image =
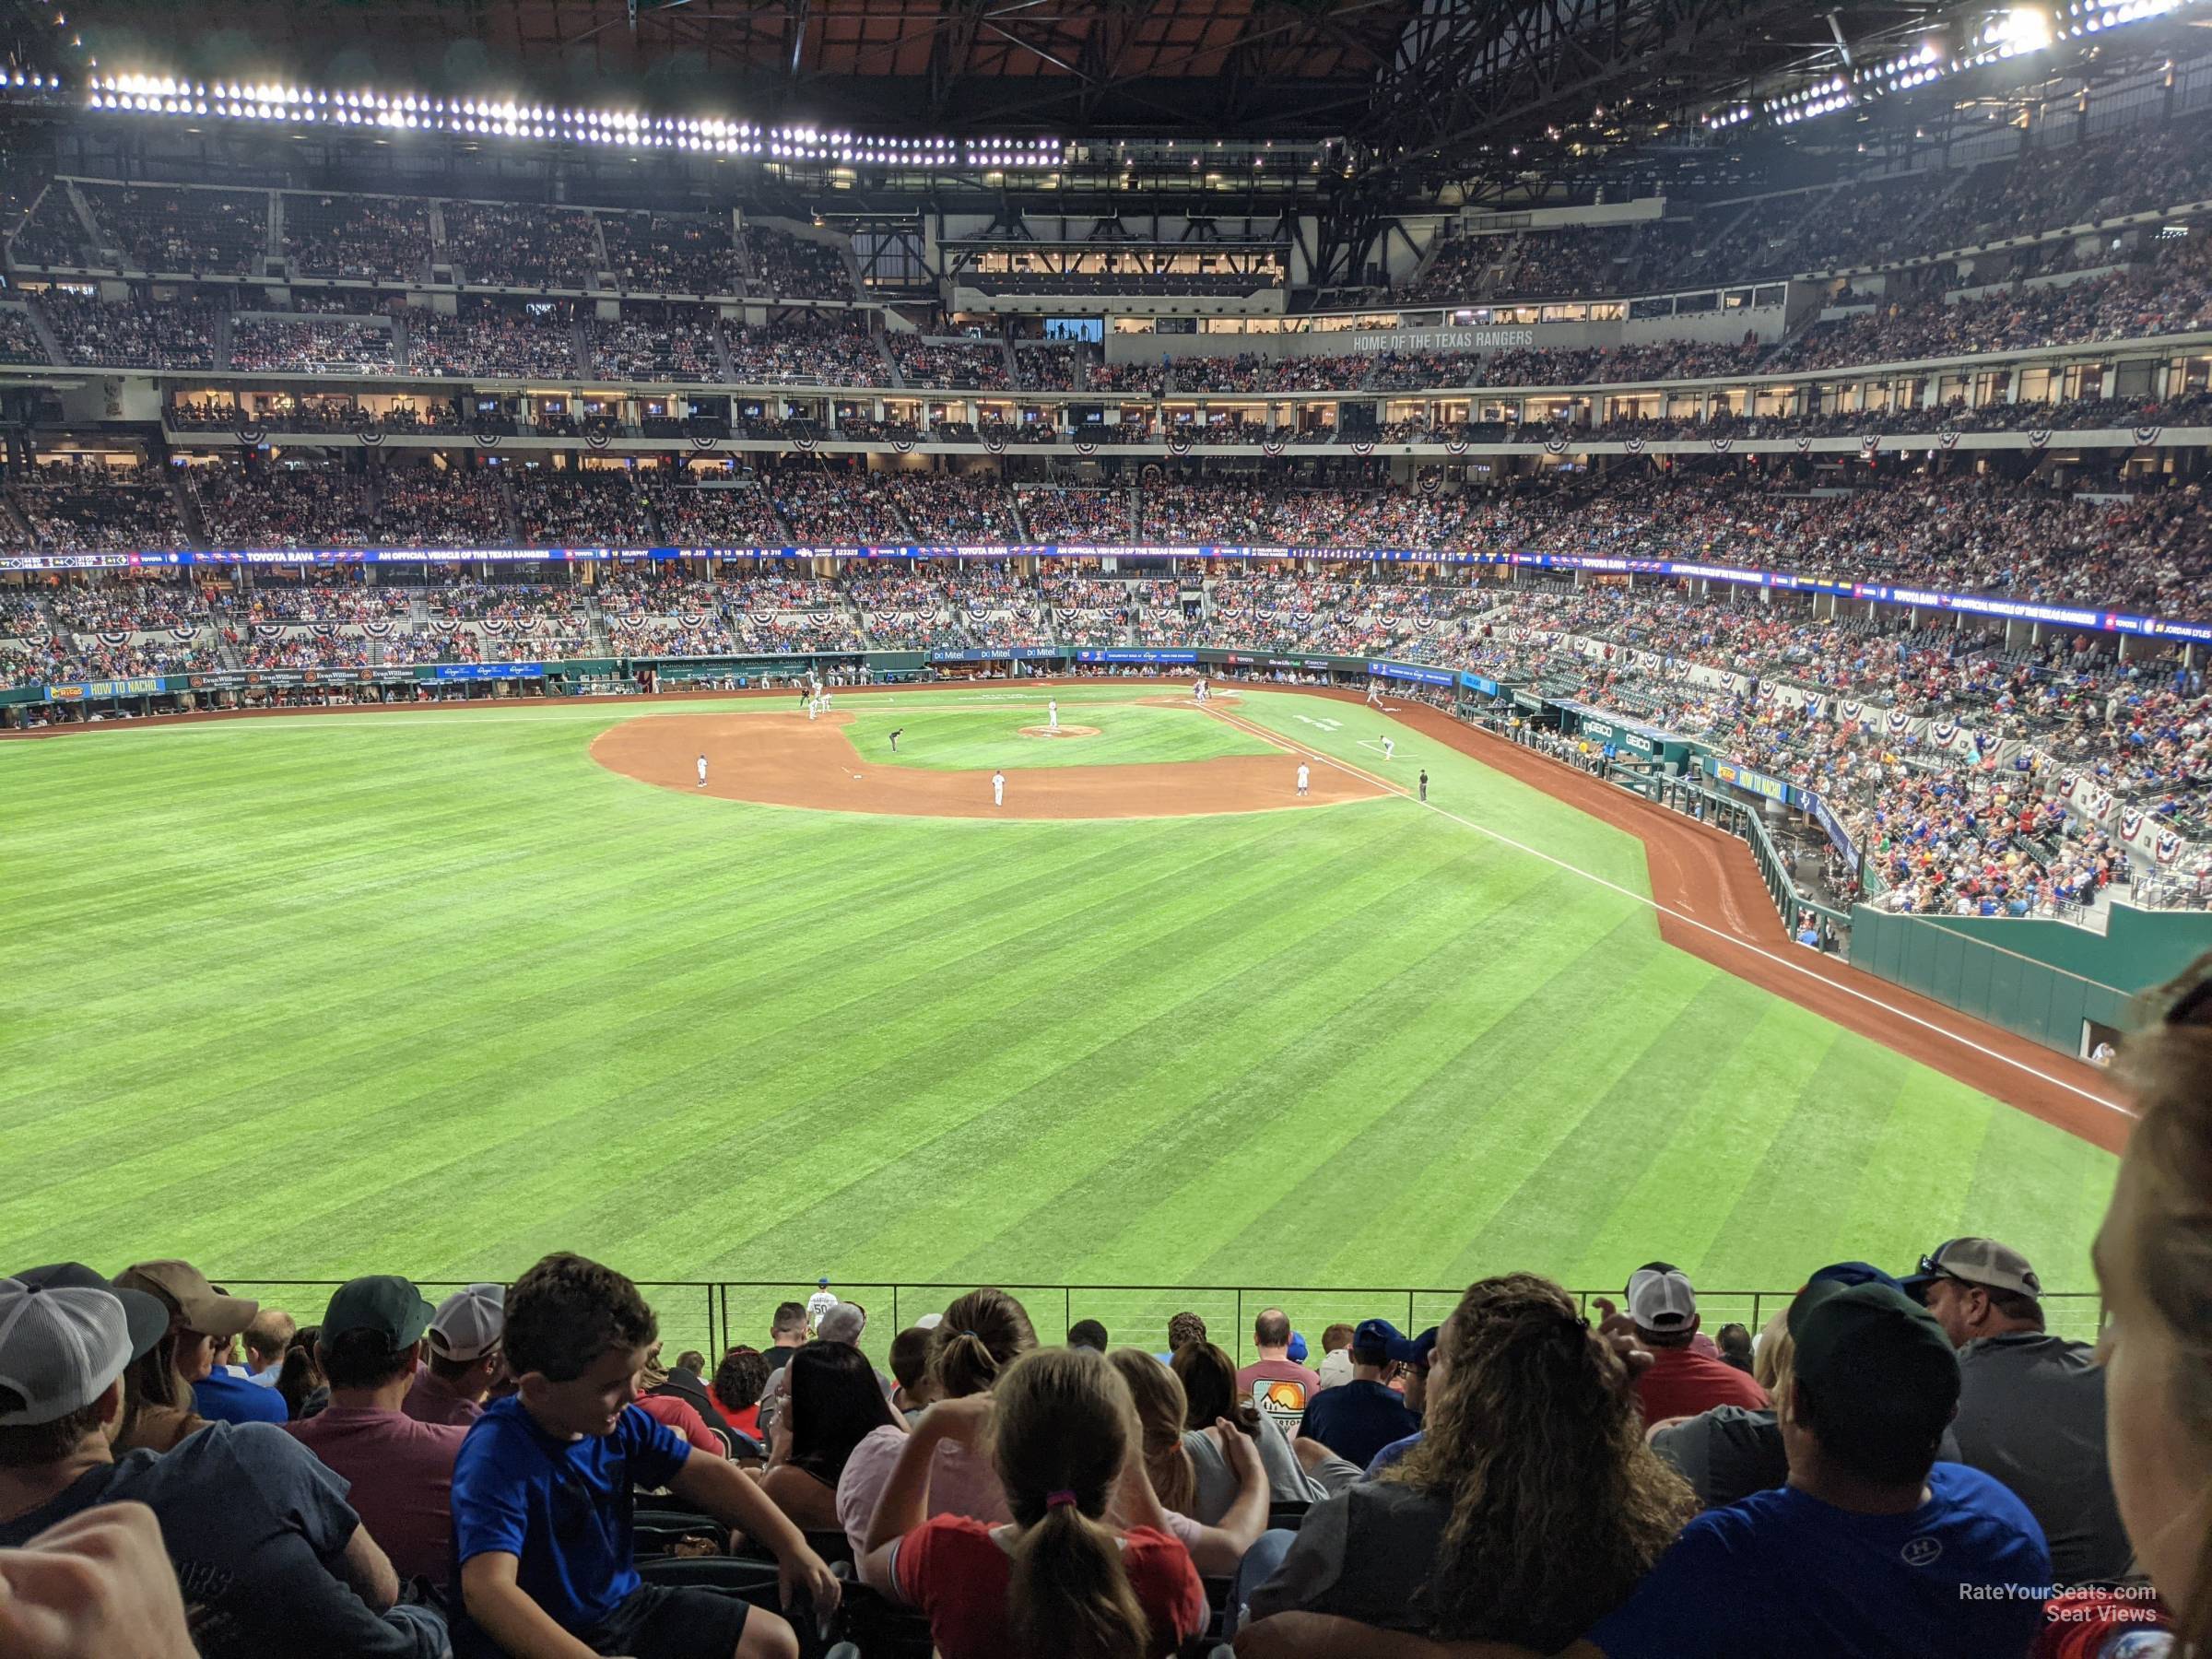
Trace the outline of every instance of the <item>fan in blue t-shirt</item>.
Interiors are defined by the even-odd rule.
[[[1960,1391],[1956,1354],[1934,1318],[1887,1284],[1813,1283],[1792,1304],[1788,1324],[1795,1347],[1792,1395],[1782,1415],[1791,1483],[1696,1518],[1626,1602],[1570,1651],[1578,1659],[2020,1659],[2037,1633],[2050,1584],[2049,1553],[2039,1527],[2018,1498],[1980,1471],[1933,1460]]]

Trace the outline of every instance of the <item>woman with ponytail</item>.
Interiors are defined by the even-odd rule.
[[[985,1287],[955,1300],[932,1333],[926,1369],[934,1400],[953,1401],[986,1395],[1002,1371],[1036,1346],[1035,1333],[1022,1304],[1003,1290]],[[853,1446],[836,1482],[836,1515],[855,1554],[861,1550],[878,1502],[909,1436],[904,1419],[872,1430]],[[954,1513],[993,1523],[1010,1518],[1004,1494],[990,1463],[957,1440],[940,1441],[929,1488],[932,1513]]]
[[[1005,1370],[989,1395],[971,1394],[930,1406],[915,1427],[878,1504],[860,1563],[862,1580],[890,1598],[925,1612],[940,1659],[1159,1659],[1204,1629],[1209,1616],[1204,1590],[1187,1551],[1175,1539],[1150,1527],[1116,1528],[1109,1509],[1125,1480],[1143,1481],[1141,1444],[1127,1384],[1103,1357],[1086,1348],[1030,1352]],[[1002,1525],[927,1510],[936,1445],[986,1443],[1012,1518]]]

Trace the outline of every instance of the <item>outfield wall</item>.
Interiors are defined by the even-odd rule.
[[[2125,1030],[2135,998],[2174,976],[2212,947],[2212,913],[2149,911],[2113,901],[2105,934],[2054,920],[1895,914],[1864,904],[1853,912],[1853,965],[2033,1041],[2078,1057],[2092,1048],[2091,1029]]]

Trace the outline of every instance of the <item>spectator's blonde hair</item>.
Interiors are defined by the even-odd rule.
[[[1024,1307],[1008,1293],[992,1287],[973,1290],[951,1302],[933,1334],[927,1370],[941,1399],[959,1398],[991,1390],[1002,1371],[1036,1346],[1036,1335]]]
[[[1141,1348],[1124,1347],[1112,1350],[1106,1358],[1129,1388],[1141,1437],[1147,1473],[1163,1508],[1188,1515],[1195,1495],[1195,1473],[1183,1442],[1187,1402],[1182,1382],[1172,1370]]]
[[[2158,994],[2163,1017],[2124,1037],[2116,1067],[2141,1112],[2124,1155],[2140,1197],[2132,1252],[2142,1299],[2164,1326],[2177,1355],[2178,1423],[2203,1446],[2212,1440],[2212,955],[2208,953]],[[2212,1530],[2199,1538],[2187,1583],[2159,1586],[2176,1608],[2177,1652],[2205,1653],[2212,1642]]]
[[[1553,1653],[1573,1641],[1594,1618],[1619,1605],[1699,1507],[1693,1492],[1645,1443],[1641,1418],[1623,1362],[1581,1316],[1564,1289],[1537,1276],[1512,1273],[1472,1285],[1439,1335],[1443,1374],[1430,1392],[1421,1442],[1382,1478],[1413,1486],[1450,1504],[1450,1516],[1418,1604],[1430,1633],[1443,1640],[1488,1639]]]
[[[1138,1433],[1128,1387],[1105,1358],[1089,1349],[1034,1349],[1009,1365],[994,1388],[993,1459],[1019,1535],[1012,1543],[1008,1604],[1011,1652],[1026,1659],[1141,1659],[1150,1646],[1149,1622],[1128,1580],[1116,1534],[1104,1520],[1131,1441]]]
[[[1788,1329],[1788,1309],[1786,1304],[1763,1325],[1753,1357],[1753,1377],[1765,1390],[1779,1412],[1794,1382],[1794,1344]]]

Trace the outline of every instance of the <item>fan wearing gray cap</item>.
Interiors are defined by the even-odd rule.
[[[1653,1363],[1636,1380],[1637,1394],[1647,1425],[1695,1416],[1722,1405],[1758,1409],[1769,1405],[1767,1394],[1754,1379],[1694,1347],[1701,1323],[1694,1290],[1685,1272],[1668,1263],[1651,1263],[1634,1272],[1626,1288],[1627,1303],[1637,1343],[1653,1355]],[[1610,1304],[1600,1302],[1601,1310],[1610,1312]]]
[[[503,1371],[501,1340],[504,1325],[504,1287],[490,1283],[476,1283],[452,1294],[439,1303],[429,1323],[426,1335],[427,1361],[405,1396],[402,1410],[417,1421],[465,1427],[480,1415],[485,1400]]]
[[[2134,1562],[2112,1482],[2106,1446],[2106,1376],[2091,1345],[2051,1335],[2045,1328],[2041,1279],[2025,1256],[1994,1240],[1969,1236],[1947,1241],[1921,1259],[1917,1271],[1903,1281],[1906,1292],[1926,1307],[1959,1350],[1962,1391],[1955,1428],[1962,1462],[1994,1476],[2022,1499],[2045,1532],[2058,1583],[2078,1584],[2124,1577]]]
[[[217,1423],[199,1430],[166,1455],[142,1450],[117,1457],[112,1444],[124,1415],[132,1365],[159,1348],[174,1329],[172,1310],[161,1300],[72,1264],[30,1270],[0,1282],[0,1547],[18,1547],[50,1527],[100,1504],[133,1500],[152,1509],[181,1585],[198,1649],[206,1657],[302,1653],[383,1659],[435,1659],[448,1649],[443,1621],[427,1609],[393,1606],[399,1586],[389,1561],[345,1501],[345,1485],[274,1425]]]

